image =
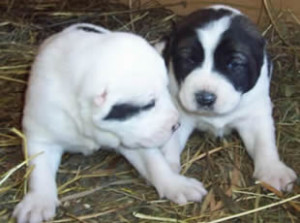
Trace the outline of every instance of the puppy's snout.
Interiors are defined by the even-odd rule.
[[[201,107],[208,107],[212,106],[215,102],[217,97],[216,96],[216,95],[210,92],[206,91],[200,91],[196,93],[195,92],[195,97],[197,104]]]
[[[181,124],[179,122],[177,123],[174,125],[173,125],[171,129],[173,133],[179,128]]]

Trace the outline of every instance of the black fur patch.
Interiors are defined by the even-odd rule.
[[[219,9],[207,8],[209,9],[204,9],[198,10],[190,14],[181,21],[176,26],[177,31],[183,31],[188,29],[192,29],[194,30],[198,28],[202,28],[208,24],[209,23],[220,19],[223,17],[232,15],[232,11],[225,9]]]
[[[137,115],[143,111],[149,110],[155,106],[155,100],[152,100],[151,102],[146,105],[144,105],[142,106],[129,103],[125,103],[119,104],[114,105],[109,113],[104,119],[105,120],[110,120],[123,121]]]
[[[186,37],[181,39],[176,43],[176,47],[173,48],[172,53],[172,61],[175,73],[175,76],[178,81],[178,82],[182,82],[189,73],[197,67],[201,66],[202,63],[204,59],[204,52],[203,48],[201,44],[194,35],[197,35],[194,33]]]
[[[167,65],[170,58],[173,64],[175,76],[178,82],[182,82],[185,78],[191,71],[197,67],[201,66],[204,59],[204,54],[203,47],[199,41],[196,32],[196,30],[206,25],[210,22],[217,20],[225,16],[231,15],[233,13],[231,11],[224,9],[217,10],[213,9],[202,9],[204,10],[199,10],[189,15],[176,25],[173,32],[168,40],[167,46],[163,53]]]
[[[261,69],[263,62],[265,47],[265,42],[255,26],[247,17],[238,15],[233,18],[229,28],[224,32],[218,45],[214,53],[214,69],[227,78],[232,83],[236,90],[245,93],[254,87],[260,74]]]
[[[103,33],[101,31],[96,29],[92,27],[84,26],[79,26],[76,28],[87,32],[101,33],[99,34]]]

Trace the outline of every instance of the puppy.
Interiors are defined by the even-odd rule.
[[[172,171],[159,147],[165,144],[178,127],[178,112],[173,104],[167,87],[168,83],[167,70],[163,59],[156,50],[142,38],[133,34],[118,32],[111,32],[101,27],[89,24],[75,24],[56,34],[47,39],[41,46],[32,68],[26,95],[23,122],[23,129],[27,139],[28,157],[37,156],[29,162],[34,168],[30,176],[29,191],[15,209],[14,214],[19,223],[29,222],[35,223],[52,218],[55,214],[56,207],[59,203],[56,186],[55,177],[63,152],[79,152],[88,155],[102,147],[115,149],[126,157],[148,181],[154,185],[160,195],[179,203],[186,200],[199,199],[204,193],[202,184],[195,180],[184,177]]]
[[[176,101],[181,114],[181,128],[163,148],[164,154],[175,171],[180,169],[179,156],[185,145],[187,140],[194,129],[210,132],[220,137],[234,129],[238,132],[243,141],[247,151],[252,158],[255,166],[254,177],[261,181],[267,182],[278,190],[291,190],[296,176],[295,172],[280,161],[276,146],[274,122],[272,116],[272,105],[269,94],[270,81],[272,70],[272,65],[266,50],[266,42],[249,19],[238,10],[222,5],[216,5],[193,13],[179,22],[167,42],[162,42],[157,45],[158,50],[162,51],[169,69],[170,83],[170,91]]]

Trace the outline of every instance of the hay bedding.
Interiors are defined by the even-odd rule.
[[[183,206],[179,206],[165,200],[158,200],[155,190],[141,179],[136,171],[119,155],[110,152],[100,151],[92,156],[83,159],[82,155],[65,155],[58,173],[59,196],[63,201],[54,222],[221,222],[300,222],[299,187],[296,185],[294,193],[282,195],[265,185],[256,184],[252,178],[253,166],[238,137],[234,135],[221,141],[216,141],[201,133],[195,133],[190,140],[182,157],[183,168],[182,173],[202,180],[209,192],[202,204],[193,203]],[[11,222],[10,216],[14,207],[26,191],[26,179],[31,170],[26,170],[23,156],[21,151],[22,137],[20,123],[23,104],[23,98],[30,67],[38,46],[44,38],[70,24],[77,22],[91,22],[115,30],[132,31],[140,34],[154,43],[171,29],[172,20],[179,19],[173,13],[165,9],[154,0],[140,6],[139,1],[128,1],[134,4],[134,8],[129,8],[115,0],[111,1],[105,0],[50,0],[44,1],[8,0],[0,2],[0,150],[0,222]],[[263,26],[264,34],[268,40],[275,67],[272,85],[272,97],[275,105],[274,114],[277,130],[277,141],[282,159],[300,174],[300,121],[299,117],[300,89],[300,20],[290,11],[274,12],[268,2],[264,1],[270,21]],[[227,216],[232,220],[225,220]]]

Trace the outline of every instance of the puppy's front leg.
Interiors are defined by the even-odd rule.
[[[296,178],[296,175],[294,171],[288,167],[280,160],[275,141],[275,130],[273,120],[271,115],[264,115],[266,116],[261,116],[249,118],[245,122],[240,122],[237,129],[239,133],[242,138],[247,150],[249,154],[253,159],[255,168],[254,177],[269,184],[275,188],[279,190],[286,190],[290,191]]]
[[[190,201],[201,201],[202,197],[207,193],[203,186],[200,182],[192,178],[188,178],[179,174],[174,172],[171,168],[160,150],[155,148],[150,149],[138,149],[134,150],[124,149],[119,150],[140,173],[144,177],[155,187],[161,197],[165,197],[170,200],[176,203],[180,204],[184,204]]]
[[[41,153],[29,163],[34,168],[30,176],[29,187],[29,191],[22,200],[16,207],[13,214],[17,219],[19,223],[38,223],[44,220],[49,220],[55,216],[55,210],[59,203],[57,195],[56,183],[55,178],[56,174],[61,158],[63,150],[60,146],[53,144],[48,143],[44,143],[28,138],[28,141],[27,145],[29,156],[32,156]]]
[[[190,120],[186,117],[182,117],[180,122],[181,124],[180,128],[175,132],[167,143],[162,147],[162,151],[167,161],[171,167],[174,172],[179,173],[181,169],[180,158],[180,156],[186,144],[186,143],[194,128],[194,124],[193,120]]]

